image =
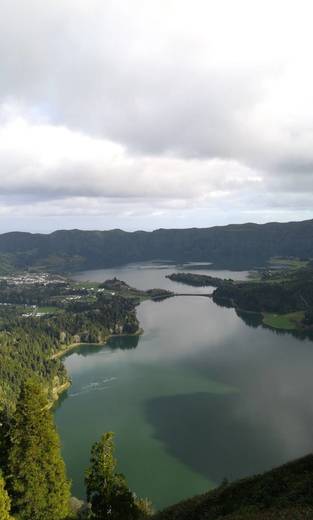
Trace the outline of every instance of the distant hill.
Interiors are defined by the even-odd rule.
[[[152,520],[301,520],[313,518],[313,489],[312,485],[313,465],[313,455],[308,455],[307,457],[294,461],[266,473],[224,485],[205,494],[197,496],[174,505],[155,515]]]
[[[7,271],[9,266],[16,268],[43,267],[47,269],[62,271],[104,267],[139,261],[146,261],[156,259],[178,261],[176,262],[199,261],[212,262],[220,267],[234,266],[243,267],[261,265],[272,256],[282,256],[313,257],[313,220],[285,223],[271,223],[260,225],[251,223],[199,229],[161,229],[150,232],[141,231],[127,232],[121,230],[101,231],[83,231],[79,230],[57,231],[50,234],[37,234],[13,232],[0,235],[0,271]]]

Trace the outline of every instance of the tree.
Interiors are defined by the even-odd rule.
[[[17,520],[62,520],[67,516],[69,508],[70,488],[65,472],[65,466],[60,454],[60,441],[53,422],[52,415],[48,408],[46,397],[40,385],[34,380],[29,380],[22,387],[10,431],[10,446],[8,460],[8,477],[7,481],[8,489],[12,502],[12,511]]]
[[[138,509],[139,520],[145,520],[147,519],[154,514],[154,510],[152,504],[150,500],[146,498],[137,498],[136,496],[135,502]]]
[[[139,510],[135,502],[135,497],[128,488],[125,477],[121,474],[116,472],[116,461],[113,456],[113,432],[108,432],[101,437],[100,441],[95,443],[92,448],[90,466],[86,473],[86,479],[87,499],[91,504],[92,518],[96,520],[133,520],[139,518]]]
[[[8,455],[10,443],[10,427],[11,421],[10,414],[7,408],[5,408],[0,411],[0,467],[4,475],[7,473],[7,469]]]
[[[11,516],[10,515],[10,500],[6,490],[4,480],[0,472],[0,520],[13,520]]]

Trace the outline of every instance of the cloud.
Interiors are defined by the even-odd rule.
[[[32,199],[64,199],[68,197],[85,197],[117,199],[156,199],[168,206],[173,205],[173,201],[193,201],[197,203],[216,199],[229,192],[241,191],[262,182],[261,178],[248,168],[236,162],[214,159],[202,160],[160,156],[132,156],[123,146],[107,140],[93,138],[61,126],[30,124],[22,117],[11,119],[0,128],[0,164],[2,165],[1,188],[2,195],[17,197],[21,194]]]
[[[239,221],[247,211],[259,211],[274,216],[276,211],[300,213],[309,210],[313,187],[313,107],[312,103],[313,73],[310,66],[313,38],[310,25],[313,9],[309,1],[280,0],[276,2],[239,0],[235,4],[224,0],[214,1],[160,0],[154,3],[138,0],[127,3],[121,0],[88,0],[38,1],[4,0],[0,22],[0,169],[2,214],[22,211],[37,214],[75,215],[76,211],[103,214],[163,214],[180,216],[180,211],[195,211],[204,207],[212,212],[229,211],[229,217]]]

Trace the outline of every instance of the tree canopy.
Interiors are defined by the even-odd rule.
[[[13,520],[11,516],[10,515],[10,510],[11,506],[9,497],[7,492],[5,488],[5,485],[3,477],[1,473],[0,474],[0,520]]]
[[[55,429],[51,413],[48,409],[46,397],[40,385],[34,380],[30,380],[23,384],[10,431],[10,447],[8,455],[8,489],[12,502],[12,512],[17,520],[61,520],[67,517],[70,494],[70,487],[65,475],[65,466],[60,453],[60,443],[58,435]]]
[[[91,504],[92,518],[96,520],[133,520],[139,517],[139,511],[135,502],[135,498],[128,487],[124,476],[116,471],[116,461],[113,456],[113,432],[108,432],[103,435],[100,440],[92,446],[90,466],[86,473],[86,481],[87,499]]]

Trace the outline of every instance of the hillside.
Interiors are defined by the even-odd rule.
[[[156,259],[179,261],[210,261],[219,266],[243,267],[261,265],[271,257],[282,256],[313,257],[313,220],[300,222],[280,223],[231,225],[201,229],[160,229],[152,232],[138,231],[130,233],[119,230],[103,231],[83,231],[79,230],[57,231],[47,235],[13,232],[0,235],[0,269],[7,272],[10,267],[14,269],[41,268],[57,271],[71,271],[79,269],[98,268],[132,262]]]
[[[154,520],[296,520],[313,518],[313,490],[312,485],[313,463],[313,454],[305,457],[260,475],[224,485],[217,489],[182,502],[170,507],[154,516]]]
[[[306,276],[274,282],[269,281],[265,282],[226,283],[222,286],[218,287],[214,293],[214,302],[230,306],[234,306],[240,309],[247,310],[254,312],[261,312],[278,313],[283,314],[298,311],[307,311],[313,307],[313,269],[305,270]]]
[[[69,349],[78,344],[104,344],[111,335],[139,333],[139,325],[135,308],[140,298],[152,298],[149,294],[137,292],[126,285],[122,295],[120,289],[113,293],[98,287],[87,288],[61,277],[51,277],[47,274],[35,275],[10,277],[0,281],[0,408],[13,409],[22,383],[36,374],[46,389],[51,401],[69,385],[69,379],[64,366],[59,357]]]

